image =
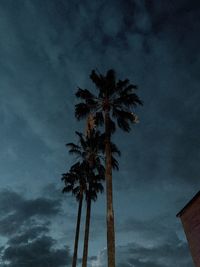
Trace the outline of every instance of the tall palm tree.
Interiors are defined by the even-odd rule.
[[[107,238],[108,260],[108,267],[115,267],[115,240],[114,221],[113,200],[112,177],[112,163],[111,140],[111,134],[115,131],[117,122],[118,127],[127,132],[131,130],[130,124],[133,124],[137,122],[137,117],[133,109],[139,105],[142,105],[142,102],[135,92],[137,86],[129,83],[128,79],[116,81],[115,71],[111,69],[104,75],[100,74],[93,70],[91,73],[90,77],[98,90],[98,94],[96,95],[92,93],[88,90],[79,88],[75,95],[83,101],[75,106],[75,117],[79,120],[88,116],[88,114],[94,114],[96,121],[96,125],[104,125],[105,133],[105,146],[106,166],[106,170],[105,174],[106,178],[106,188],[107,210]]]
[[[82,210],[83,196],[86,191],[86,180],[83,174],[83,168],[82,163],[78,162],[71,167],[68,173],[64,173],[62,176],[62,180],[64,181],[65,185],[63,189],[63,193],[67,193],[71,192],[76,198],[79,204],[78,209],[75,238],[74,245],[74,249],[72,261],[72,267],[76,267],[77,257],[78,247],[80,228],[81,216]]]

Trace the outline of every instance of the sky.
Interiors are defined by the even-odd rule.
[[[117,77],[121,79],[127,78],[139,88],[137,92],[145,105],[136,110],[140,121],[129,134],[118,130],[113,139],[123,153],[119,160],[120,171],[113,173],[116,241],[116,257],[117,267],[192,267],[193,265],[181,223],[176,215],[191,198],[200,190],[200,144],[199,140],[200,122],[200,92],[199,88],[200,82],[199,70],[200,66],[200,2],[196,0],[129,0],[125,1],[53,0],[0,0],[0,138],[1,142],[0,157],[0,267],[38,266],[59,267],[70,266],[73,252],[74,235],[78,205],[71,195],[63,195],[61,191],[64,185],[61,180],[62,173],[67,172],[75,159],[68,154],[65,144],[69,142],[76,142],[74,131],[84,129],[84,123],[77,122],[74,116],[74,106],[77,102],[74,94],[78,87],[95,90],[89,76],[92,69],[98,69],[102,74],[111,68],[115,69]],[[92,206],[92,211],[88,267],[107,267],[106,253],[105,195],[103,193]],[[79,267],[81,262],[85,213],[84,205],[79,250]]]

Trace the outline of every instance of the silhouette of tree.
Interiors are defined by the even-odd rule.
[[[78,135],[79,140],[78,144],[70,143],[66,145],[69,149],[69,153],[75,155],[78,162],[74,165],[70,169],[69,173],[63,175],[63,180],[65,181],[65,185],[64,192],[72,192],[76,197],[79,202],[79,207],[78,211],[76,232],[73,259],[72,263],[72,267],[76,266],[77,259],[78,243],[79,235],[82,204],[83,195],[85,195],[86,202],[87,206],[86,211],[85,234],[84,242],[83,257],[82,265],[87,266],[88,247],[89,235],[90,218],[91,210],[91,200],[96,201],[98,193],[103,193],[103,188],[102,181],[105,180],[105,169],[102,163],[103,159],[102,150],[103,152],[102,136],[99,131],[95,131],[95,129],[91,130],[89,135],[85,136],[81,132],[76,132],[77,137]]]
[[[102,193],[104,189],[102,184],[102,180],[106,179],[104,173],[100,174],[95,174],[94,170],[92,170],[90,166],[86,164],[86,172],[88,184],[86,193],[85,194],[87,208],[86,206],[86,216],[85,225],[84,244],[82,262],[82,267],[86,267],[87,265],[88,252],[89,234],[90,225],[91,211],[91,201],[96,201],[97,199],[98,193]]]
[[[128,79],[116,81],[115,71],[111,69],[104,75],[100,74],[93,70],[91,73],[90,77],[96,86],[99,94],[95,95],[88,90],[79,88],[75,95],[83,101],[75,106],[75,115],[78,120],[85,118],[92,113],[95,118],[95,122],[97,126],[104,125],[105,133],[105,146],[106,168],[106,188],[107,210],[107,238],[108,260],[108,267],[115,267],[115,240],[114,221],[113,200],[112,177],[112,163],[111,140],[111,136],[115,131],[117,122],[118,127],[127,132],[131,130],[130,125],[139,121],[136,115],[132,110],[139,105],[142,105],[142,102],[135,92],[137,86],[129,83]]]
[[[67,193],[71,192],[76,198],[76,199],[79,203],[78,210],[76,228],[75,240],[74,245],[74,249],[72,261],[72,267],[76,267],[77,258],[78,246],[80,229],[81,215],[82,211],[83,195],[85,191],[86,193],[86,180],[84,176],[82,171],[83,167],[80,162],[78,162],[72,166],[69,172],[62,175],[62,180],[64,181],[65,185],[63,189],[63,193]]]

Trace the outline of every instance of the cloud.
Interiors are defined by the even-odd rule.
[[[55,219],[60,213],[61,209],[61,199],[54,196],[50,199],[42,197],[34,198],[36,199],[25,198],[24,195],[10,190],[2,190],[0,196],[1,209],[0,224],[0,235],[6,237],[5,241],[0,251],[1,255],[1,259],[0,263],[4,266],[16,267],[24,265],[27,266],[55,266],[62,267],[71,264],[71,255],[68,247],[65,246],[56,239],[56,234],[52,235],[51,230],[53,221],[52,223],[51,217]]]
[[[54,267],[55,266],[62,267],[70,264],[71,260],[71,256],[68,248],[64,248],[60,249],[58,248],[54,248],[55,240],[49,236],[45,235],[38,237],[37,234],[34,238],[30,234],[30,229],[29,233],[25,233],[22,235],[28,235],[29,237],[28,241],[21,238],[20,243],[15,244],[16,239],[14,242],[10,239],[9,246],[5,248],[2,259],[2,261],[8,263],[4,266],[15,267],[24,265],[28,267],[35,266],[41,267],[44,266]]]
[[[29,226],[31,227],[29,228],[27,228],[27,223],[26,226],[22,228],[20,233],[15,234],[14,236],[9,239],[8,244],[10,245],[14,245],[16,246],[22,244],[28,243],[32,240],[34,240],[38,238],[41,234],[45,234],[49,232],[48,223],[47,225],[41,224],[39,224],[35,221],[31,221]]]
[[[166,215],[155,217],[152,219],[141,220],[130,218],[120,224],[116,222],[116,263],[118,267],[132,266],[139,267],[149,267],[153,266],[160,267],[176,267],[185,266],[192,267],[193,265],[188,245],[182,233],[180,233],[180,229],[175,218],[170,218],[170,214],[164,214]],[[102,267],[107,266],[107,249],[105,248],[98,252],[97,257],[92,257],[89,261],[89,266],[98,267]]]
[[[130,218],[128,219],[117,227],[116,231],[118,235],[124,234],[131,237],[136,239],[139,245],[143,244],[144,243],[150,245],[155,245],[163,243],[169,244],[176,239],[178,243],[178,237],[176,232],[178,227],[177,226],[177,222],[174,215],[174,221],[167,217],[169,216],[167,215],[164,216],[155,217],[152,219],[145,220],[141,220]]]
[[[178,243],[174,243],[169,245],[165,244],[160,245],[151,247],[140,246],[134,243],[130,243],[124,246],[120,246],[116,247],[116,265],[119,267],[126,267],[130,266],[143,267],[149,267],[153,266],[160,267],[179,267],[183,266],[192,267],[193,265],[191,258],[188,254],[188,246],[184,243],[180,242]],[[91,266],[95,266],[102,267],[107,266],[107,255],[106,248],[99,253],[96,260],[91,263]]]
[[[29,220],[36,218],[46,219],[52,216],[56,216],[60,211],[61,202],[60,199],[54,199],[54,200],[42,197],[34,199],[27,199],[18,193],[8,190],[2,190],[0,197],[0,205],[2,206],[0,214],[1,214],[0,225],[0,234],[6,236],[14,233],[18,231],[23,225],[25,223]]]
[[[188,245],[175,218],[170,218],[170,214],[165,214],[165,215],[144,220],[144,219],[139,220],[131,218],[132,217],[120,224],[116,223],[116,262],[118,267],[127,266],[135,266],[137,267],[142,266],[146,267],[147,266],[165,267],[193,266],[192,259],[190,254]],[[91,259],[90,263],[92,267],[96,266],[101,267],[107,266],[107,252],[106,248],[99,252],[96,258]]]

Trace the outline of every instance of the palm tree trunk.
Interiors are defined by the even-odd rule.
[[[110,120],[109,115],[109,111],[105,111],[105,145],[106,165],[106,172],[105,170],[106,181],[107,211],[107,245],[108,263],[108,267],[115,267],[115,240],[114,221],[113,200],[112,179],[112,156],[110,140],[110,127],[109,122]]]
[[[85,230],[84,245],[83,256],[82,263],[82,267],[86,267],[87,265],[88,249],[89,233],[90,224],[91,208],[91,200],[90,195],[87,200],[87,206],[86,215]]]
[[[83,197],[83,193],[81,192],[79,203],[78,212],[77,220],[76,231],[75,237],[74,250],[73,258],[72,263],[72,267],[76,267],[77,258],[78,246],[79,237],[80,227],[81,216],[82,208]]]

